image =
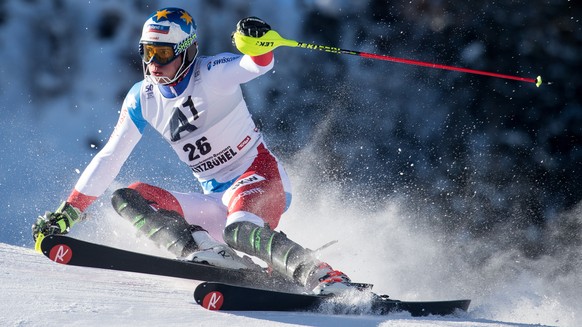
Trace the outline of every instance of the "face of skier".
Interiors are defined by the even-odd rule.
[[[175,76],[182,63],[182,56],[177,56],[174,60],[165,65],[161,65],[155,62],[156,61],[151,61],[147,66],[152,78],[158,81],[163,83],[168,80],[172,80]]]

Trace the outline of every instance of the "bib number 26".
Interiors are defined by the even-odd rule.
[[[196,160],[200,158],[200,155],[205,155],[209,153],[212,149],[211,146],[206,137],[201,137],[201,138],[197,140],[194,144],[188,143],[183,146],[183,150],[188,153],[189,160],[192,161]]]

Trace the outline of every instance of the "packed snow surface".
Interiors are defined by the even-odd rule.
[[[192,294],[197,282],[188,280],[87,268],[65,266],[54,263],[33,250],[0,243],[0,273],[3,277],[0,286],[0,317],[3,326],[178,326],[194,325],[199,326],[363,326],[404,326],[408,327],[437,326],[464,327],[541,326],[501,322],[476,318],[470,312],[466,315],[454,317],[435,317],[413,318],[403,312],[386,316],[336,316],[312,313],[252,312],[216,312],[205,310],[194,302]]]

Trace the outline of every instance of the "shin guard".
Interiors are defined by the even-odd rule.
[[[274,270],[294,280],[302,285],[305,285],[310,274],[315,267],[321,262],[315,258],[313,251],[304,248],[290,239],[283,233],[274,231],[267,227],[261,227],[255,224],[248,222],[237,222],[226,226],[224,233],[224,239],[229,246],[235,249],[250,255],[255,256],[264,261]]]
[[[192,232],[203,229],[198,226],[192,226],[187,223],[182,216],[173,211],[161,210],[157,211],[153,209],[143,197],[135,190],[128,188],[123,188],[115,191],[112,197],[112,205],[117,213],[128,220],[144,235],[153,241],[159,246],[166,249],[178,257],[183,257],[196,250],[197,246],[192,236]]]

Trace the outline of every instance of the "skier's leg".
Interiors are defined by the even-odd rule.
[[[177,199],[184,213],[184,219],[190,224],[203,226],[213,238],[221,242],[223,242],[222,234],[225,226],[227,214],[227,208],[222,204],[221,195],[216,193],[204,194],[195,192],[191,193],[184,193],[171,191],[172,195]]]
[[[224,233],[224,241],[232,248],[256,257],[264,261],[274,270],[294,280],[308,289],[318,293],[330,293],[345,289],[350,281],[346,275],[333,269],[327,264],[316,259],[313,252],[288,239],[285,234],[273,230],[278,224],[281,216],[288,206],[290,202],[288,177],[282,168],[268,150],[259,148],[259,155],[249,169],[224,195],[223,202],[228,205],[229,212]]]
[[[125,188],[115,191],[112,198],[113,207],[121,216],[127,219],[141,232],[158,245],[167,249],[177,257],[198,262],[235,269],[246,268],[255,268],[250,266],[248,261],[241,258],[231,249],[227,246],[211,237],[207,231],[199,225],[188,223],[181,214],[183,205],[169,192],[157,187],[142,183],[131,184],[131,188]]]
[[[140,182],[137,182],[127,187],[137,191],[143,196],[154,209],[163,209],[176,212],[183,217],[189,224],[203,226],[212,236],[218,240],[222,240],[222,232],[225,226],[227,211],[225,206],[223,205],[219,194],[184,193],[173,191],[168,191],[155,186]]]
[[[330,265],[317,259],[313,251],[304,248],[288,238],[284,233],[275,231],[266,226],[262,227],[251,222],[245,221],[240,221],[228,225],[225,229],[224,238],[227,244],[233,248],[250,255],[255,256],[266,262],[271,268],[317,294],[326,294],[342,292],[350,286],[350,280],[348,276],[341,272],[333,269]]]
[[[139,231],[150,239],[159,246],[168,250],[180,258],[199,249],[192,236],[192,232],[196,230],[203,230],[200,226],[190,226],[177,211],[173,210],[161,209],[155,210],[150,203],[137,190],[130,188],[124,188],[114,191],[112,198],[112,203],[113,207],[119,215],[129,220]]]

